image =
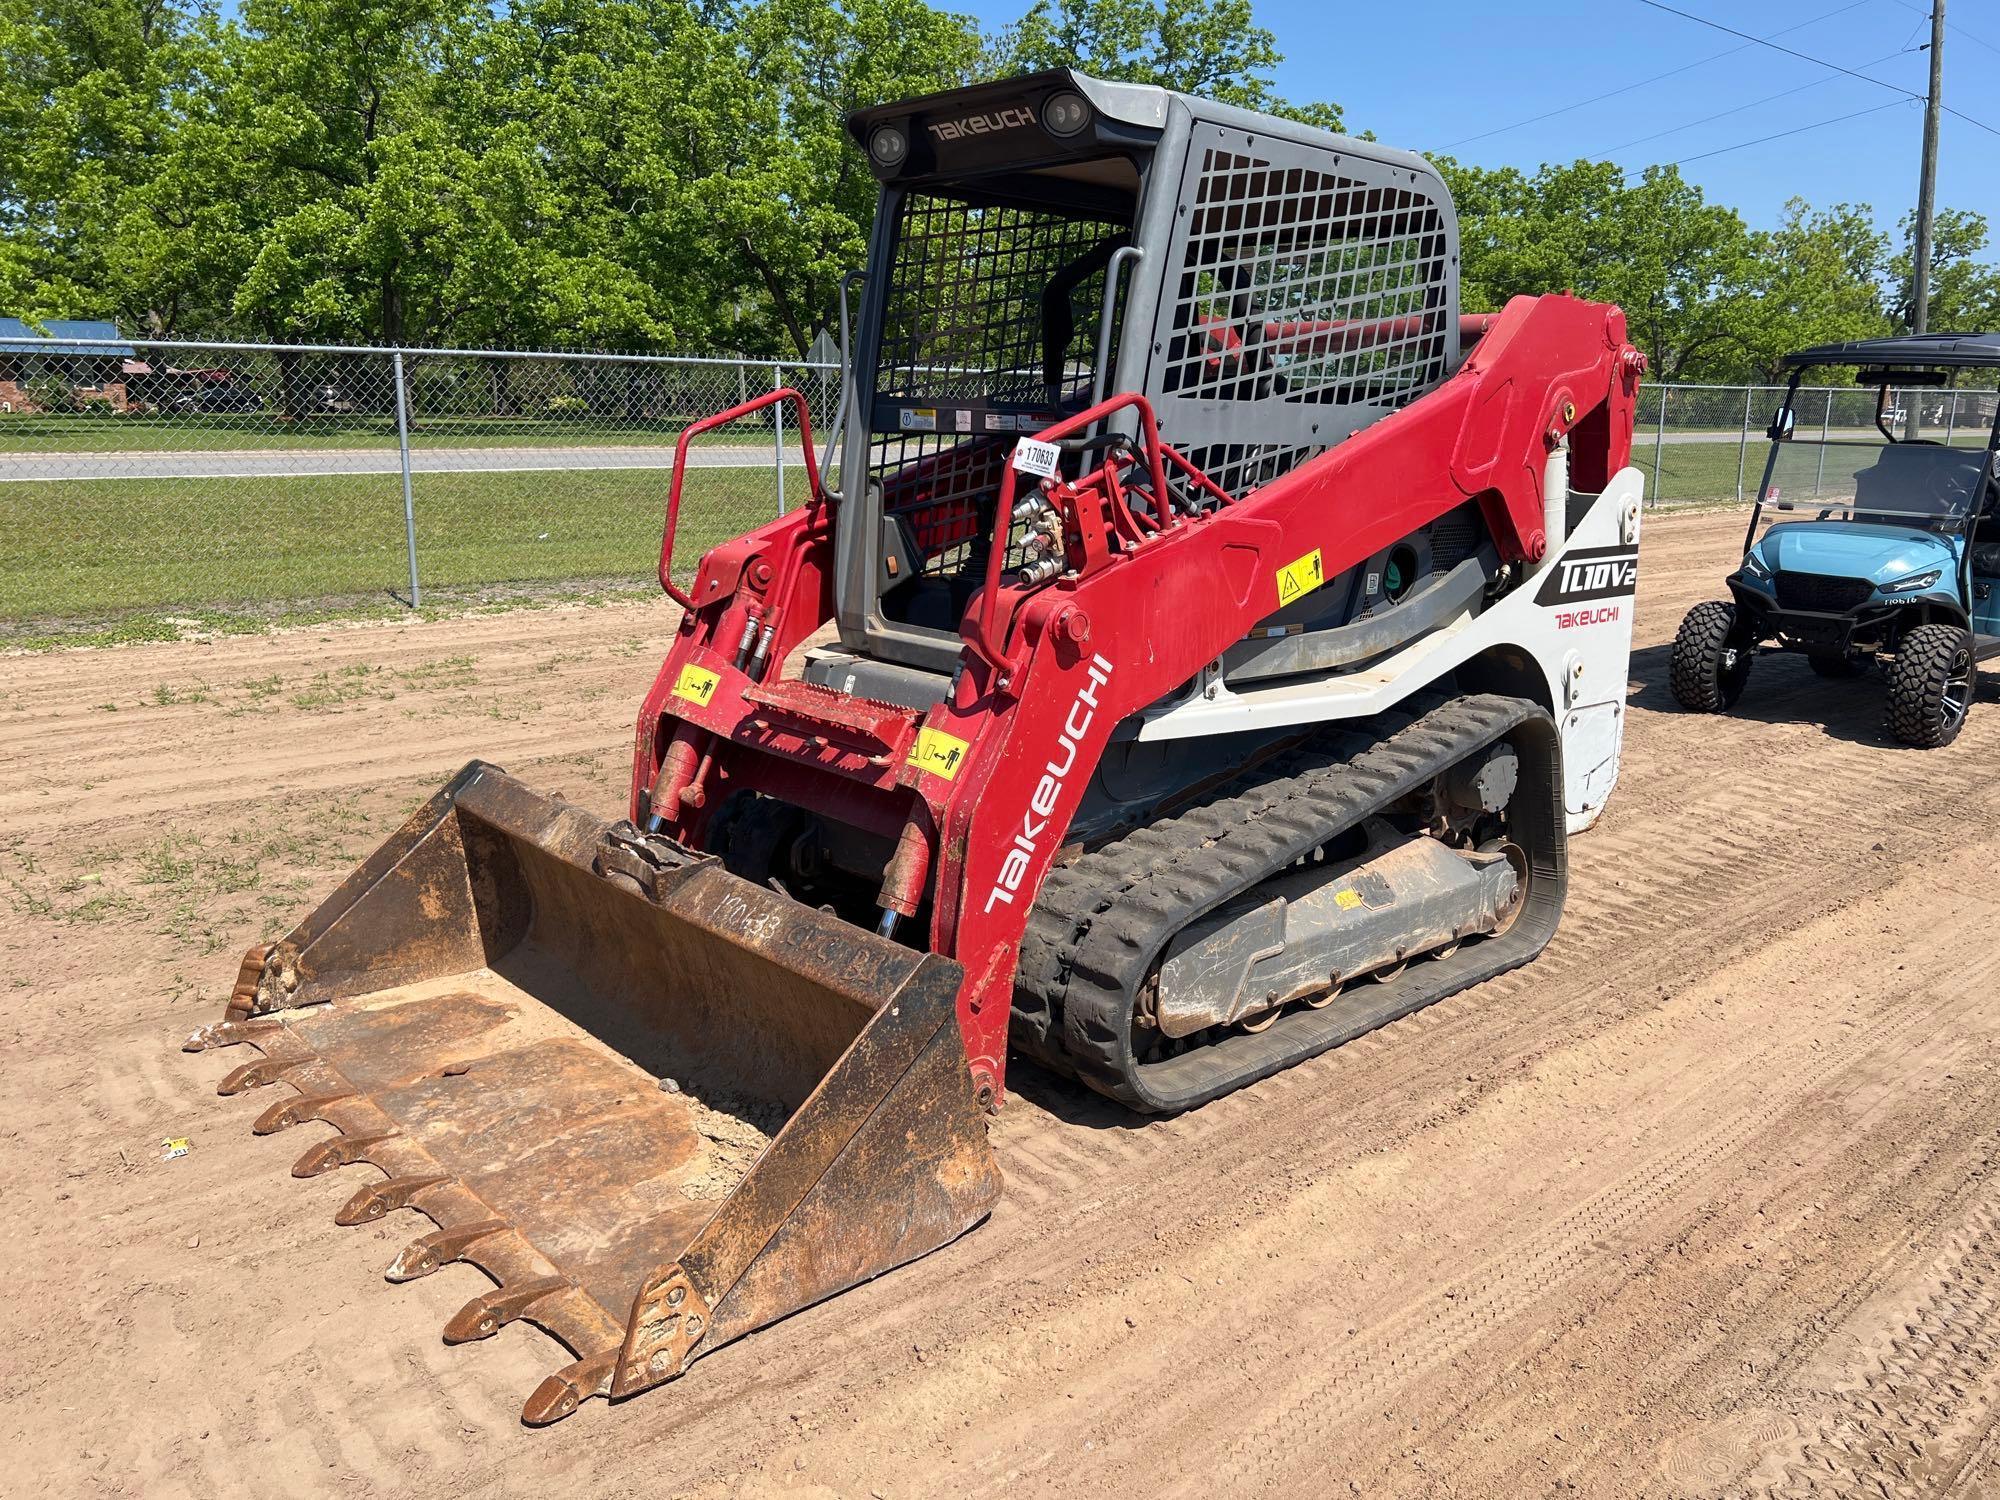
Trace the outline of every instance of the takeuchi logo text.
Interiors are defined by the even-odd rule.
[[[1098,707],[1098,692],[1108,681],[1114,665],[1100,655],[1094,655],[1086,670],[1086,681],[1073,698],[1052,754],[1048,760],[985,901],[984,911],[990,913],[999,904],[1012,904],[1027,879],[1042,838],[1061,799],[1064,784],[1076,765],[1079,742],[1087,734]]]
[[[999,133],[1038,123],[1032,107],[1025,104],[956,118],[928,123],[926,128],[940,141],[954,141],[970,136]]]

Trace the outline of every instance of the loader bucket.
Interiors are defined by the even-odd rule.
[[[223,1095],[282,1081],[294,1091],[261,1113],[258,1134],[321,1121],[338,1132],[311,1143],[292,1170],[300,1177],[363,1161],[380,1171],[336,1215],[346,1225],[413,1208],[437,1225],[400,1251],[386,1274],[398,1282],[466,1261],[495,1281],[445,1325],[448,1342],[486,1337],[517,1318],[539,1325],[574,1357],[528,1397],[524,1421],[553,1422],[593,1395],[621,1397],[676,1377],[693,1357],[943,1245],[982,1220],[999,1194],[999,1177],[964,1057],[955,1005],[960,966],[898,945],[730,874],[719,863],[535,793],[496,768],[475,761],[460,772],[285,939],[248,953],[225,1019],[193,1034],[188,1050],[246,1042],[262,1055],[222,1079]]]

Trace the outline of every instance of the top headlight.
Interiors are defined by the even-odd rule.
[[[1879,586],[1881,592],[1888,594],[1899,594],[1923,591],[1935,585],[1942,575],[1942,569],[1935,568]]]
[[[1768,580],[1772,575],[1771,570],[1754,550],[1745,554],[1742,564],[1742,571],[1749,577],[1761,580]]]
[[[1090,107],[1081,96],[1071,91],[1063,91],[1049,97],[1042,109],[1042,122],[1051,134],[1065,138],[1076,135],[1090,122]]]
[[[869,155],[878,166],[886,170],[895,168],[902,163],[908,154],[909,140],[904,130],[894,125],[880,126],[871,136],[868,145]]]

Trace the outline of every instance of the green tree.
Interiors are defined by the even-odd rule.
[[[8,310],[46,316],[101,315],[119,296],[120,272],[112,247],[127,194],[150,177],[155,144],[166,129],[167,60],[187,25],[190,13],[170,0],[0,0],[0,298]]]
[[[561,260],[550,264],[543,312],[589,339],[621,334],[624,341],[803,356],[830,314],[839,277],[863,257],[876,184],[843,134],[845,112],[870,102],[960,85],[975,74],[980,40],[971,23],[913,0],[758,0],[726,11],[685,5],[527,0],[488,28],[477,65],[464,71],[464,113],[497,126],[518,122],[536,144],[561,207]]]
[[[1989,225],[1985,215],[1968,210],[1940,209],[1934,217],[1930,262],[1930,281],[1927,329],[1940,332],[1974,332],[2000,329],[2000,268],[1978,259],[1989,247]],[[1914,255],[1915,215],[1910,213],[1902,222],[1903,249],[1887,264],[1885,278],[1892,289],[1894,319],[1901,329],[1908,330],[1914,323]]]
[[[1280,114],[1339,131],[1342,112],[1332,103],[1293,104],[1277,96],[1269,74],[1284,60],[1272,31],[1255,24],[1249,0],[1037,0],[1021,21],[991,39],[987,69],[995,75],[1071,66],[1094,76],[1161,86],[1248,108]]]
[[[1743,307],[1744,376],[1768,381],[1782,378],[1785,353],[1821,343],[1881,335],[1892,331],[1881,280],[1890,239],[1876,227],[1869,207],[1840,204],[1817,212],[1797,198],[1790,200],[1776,229],[1753,234],[1754,295]]]
[[[1648,169],[1636,183],[1611,163],[1582,161],[1525,172],[1467,167],[1440,161],[1458,208],[1462,242],[1463,303],[1469,310],[1496,309],[1510,296],[1567,289],[1622,305],[1633,339],[1648,355],[1654,378],[1667,381],[1714,376],[1741,368],[1749,345],[1757,268],[1753,238],[1736,212],[1711,203],[1672,167]]]
[[[962,86],[979,75],[982,40],[971,19],[937,10],[919,0],[761,0],[739,16],[752,115],[738,168],[717,174],[704,201],[713,225],[715,255],[750,269],[753,295],[736,306],[738,346],[804,354],[818,331],[830,324],[840,276],[861,263],[875,206],[877,184],[845,133],[845,115],[865,105]]]

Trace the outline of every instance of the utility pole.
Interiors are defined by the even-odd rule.
[[[1913,278],[1912,333],[1922,334],[1928,331],[1930,267],[1935,197],[1935,183],[1942,87],[1942,50],[1945,27],[1945,0],[1932,0],[1929,54],[1929,83],[1924,124],[1913,253]],[[1906,421],[1906,436],[1915,437],[1921,428],[1921,393],[1913,391],[1909,397],[1909,415]]]

